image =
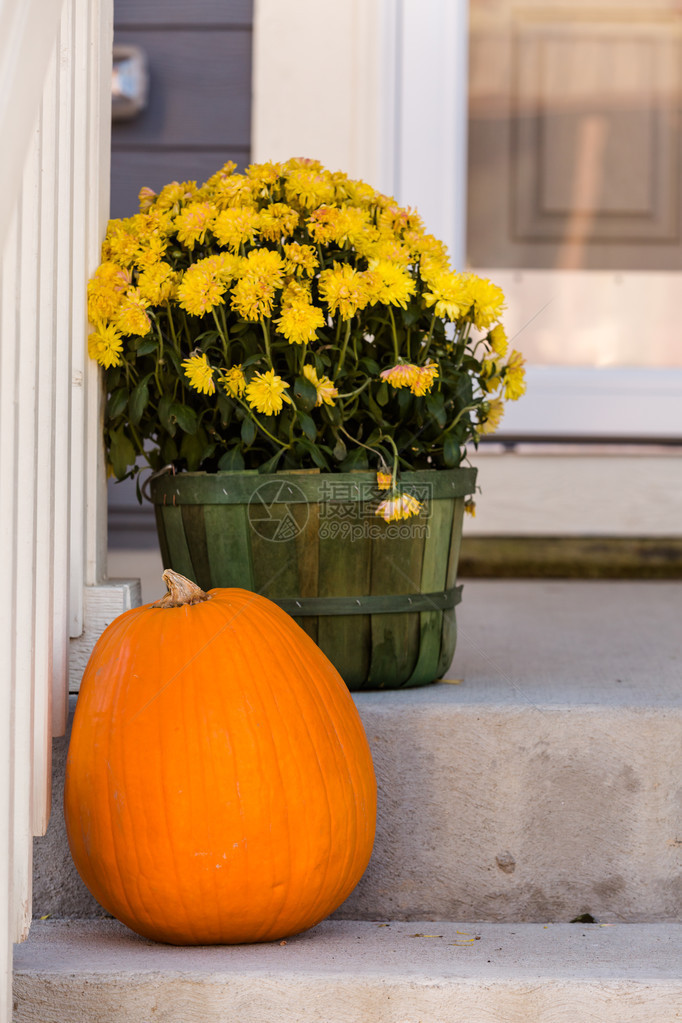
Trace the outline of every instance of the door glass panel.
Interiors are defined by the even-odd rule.
[[[678,0],[602,0],[598,2],[547,0],[471,0],[468,261],[471,267],[503,286],[508,301],[505,324],[529,362],[542,365],[682,367],[679,308],[682,295],[682,149],[680,132],[682,9]]]

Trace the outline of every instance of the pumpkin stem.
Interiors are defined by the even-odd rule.
[[[166,584],[168,592],[159,600],[151,606],[157,608],[163,608],[187,606],[199,603],[210,599],[210,595],[206,593],[192,581],[172,570],[168,569],[163,572],[162,579]]]

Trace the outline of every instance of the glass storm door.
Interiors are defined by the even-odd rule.
[[[538,398],[511,408],[507,429],[523,434],[682,438],[682,131],[682,3],[678,0],[570,0],[470,0],[467,260],[470,266],[502,286],[507,298],[506,327],[530,364]]]

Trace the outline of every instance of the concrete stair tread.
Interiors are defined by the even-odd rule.
[[[577,1023],[641,1023],[682,1020],[682,924],[511,924],[436,922],[325,921],[313,930],[285,941],[259,945],[188,948],[160,945],[138,937],[116,921],[108,920],[35,921],[27,942],[15,948],[15,1023],[145,1023],[152,1020],[167,1023],[275,1023],[278,1019],[299,1023],[485,1023]]]

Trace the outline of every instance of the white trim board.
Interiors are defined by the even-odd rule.
[[[647,440],[682,441],[682,369],[629,367],[615,368],[529,366],[527,373],[527,393],[517,402],[507,403],[501,426],[496,436],[502,439],[509,437],[574,439],[580,437],[605,439],[630,438]]]

